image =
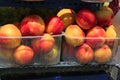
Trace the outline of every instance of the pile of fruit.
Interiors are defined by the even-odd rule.
[[[82,63],[88,63],[94,60],[100,63],[105,63],[111,59],[112,55],[112,50],[115,38],[117,37],[117,34],[115,28],[112,24],[112,19],[114,15],[112,11],[109,7],[103,7],[103,9],[95,11],[91,11],[93,10],[87,8],[83,8],[76,12],[74,10],[70,9],[60,9],[58,12],[51,15],[47,16],[44,15],[44,19],[40,14],[33,13],[29,14],[30,10],[30,9],[24,10],[27,11],[25,16],[23,13],[19,20],[15,19],[9,23],[9,21],[4,23],[1,25],[0,30],[0,58],[4,59],[5,60],[14,62],[21,65],[25,65],[34,64],[38,62],[38,64],[56,64],[61,61],[60,60],[60,54],[62,54],[62,60],[76,58],[74,59]],[[63,35],[63,41],[61,44],[61,39]],[[34,9],[34,11],[37,10],[36,12],[39,12],[38,9]],[[60,51],[61,49],[62,48],[62,51]],[[62,47],[61,46],[62,43]]]
[[[61,34],[63,30],[64,23],[59,17],[55,16],[51,16],[44,21],[42,17],[38,15],[34,14],[33,15],[29,15],[24,17],[21,21],[22,22],[16,23],[11,23],[5,24],[0,27],[0,57],[4,59],[5,60],[12,61],[18,64],[22,65],[35,64],[39,63],[44,65],[45,63],[47,66],[47,62],[49,64],[55,64],[59,62],[59,57],[60,51],[59,53],[60,46]]]
[[[114,47],[113,47],[115,40],[117,36],[117,31],[115,27],[113,26],[112,21],[114,14],[111,8],[106,6],[103,6],[103,8],[99,10],[93,11],[91,9],[85,8],[79,10],[76,14],[73,20],[75,20],[73,24],[68,25],[64,30],[64,38],[62,46],[63,47],[62,54],[62,59],[65,61],[75,61],[79,63],[86,64],[93,62],[103,64],[111,61],[113,56],[114,55],[112,51],[113,51]]]

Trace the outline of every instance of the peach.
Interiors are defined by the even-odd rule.
[[[7,61],[13,61],[13,54],[15,49],[10,49],[2,47],[0,47],[0,58]]]
[[[80,46],[76,52],[76,55],[77,61],[83,64],[86,64],[90,62],[94,59],[94,51],[93,50],[88,44],[84,43],[84,44]]]
[[[21,37],[22,35],[19,29],[13,24],[6,24],[0,27],[0,38],[1,36],[0,40],[0,44],[2,47],[9,48],[15,48],[20,45],[21,41]]]
[[[47,33],[56,35],[54,34],[61,34],[63,30],[64,26],[64,22],[57,16],[49,16],[49,18],[47,18],[45,24],[46,24],[45,31]]]
[[[106,42],[109,46],[113,46],[115,40],[117,36],[117,32],[115,27],[112,25],[111,25],[107,27],[106,32],[106,38],[107,36]]]
[[[67,8],[62,8],[64,9],[60,9],[57,14],[58,18],[59,16],[62,21],[63,19],[64,25],[64,29],[65,31],[66,27],[74,23],[75,21],[75,11],[71,9]]]
[[[17,63],[21,65],[27,65],[31,63],[33,59],[34,55],[34,52],[31,47],[30,47],[26,45],[20,45],[14,52],[13,57],[14,55],[14,59],[16,62]]]
[[[39,54],[42,53],[42,54],[47,53],[52,50],[53,46],[54,48],[55,41],[54,37],[51,35],[47,33],[46,33],[40,38],[33,39],[31,43],[32,43],[33,50],[37,53]]]
[[[106,34],[104,29],[100,26],[95,26],[95,27],[89,30],[86,35],[86,43],[92,47],[93,48],[97,48],[101,46],[105,43]]]
[[[74,47],[79,46],[84,43],[84,40],[85,34],[81,28],[77,25],[70,25],[66,28],[65,33],[65,39],[68,44]]]
[[[111,8],[106,6],[103,6],[103,8],[99,10],[98,10],[95,12],[98,24],[99,25],[103,27],[104,27],[108,26],[112,24],[112,21],[114,14]]]
[[[23,36],[38,36],[43,35],[45,28],[45,24],[43,19],[41,19],[43,18],[38,15],[30,15],[25,17],[24,17],[21,22],[20,25],[20,29]]]
[[[77,14],[76,15],[76,23],[83,29],[87,30],[92,28],[97,24],[97,20],[93,11],[89,9],[85,8],[84,8],[80,10],[79,10]]]
[[[104,45],[99,48],[95,50],[95,54],[94,58],[95,56],[95,61],[97,61],[99,63],[105,63],[109,61],[110,61],[110,60],[112,56],[112,52],[109,46],[105,44],[106,45]]]
[[[54,47],[53,47],[51,51],[47,54],[44,55],[44,60],[48,62],[50,62],[54,61],[58,58],[60,58],[57,56],[60,56],[58,50],[56,46]]]

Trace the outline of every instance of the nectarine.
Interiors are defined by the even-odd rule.
[[[49,53],[44,55],[44,59],[46,62],[50,62],[54,61],[58,58],[60,58],[57,56],[60,56],[58,50],[56,46],[52,48],[52,49]]]
[[[93,11],[89,9],[85,8],[84,8],[80,10],[79,10],[77,14],[76,15],[76,23],[83,29],[87,30],[92,28],[97,24],[97,20],[95,15]]]
[[[106,6],[102,6],[104,7],[102,9],[98,10],[95,12],[98,24],[103,27],[104,27],[108,26],[112,24],[112,21],[114,14],[111,8]]]
[[[104,38],[106,38],[106,34],[104,29],[100,26],[96,26],[94,27],[87,32],[86,37],[86,43],[92,47],[93,48],[97,48],[101,46],[105,43],[106,39]]]
[[[116,28],[112,25],[111,25],[107,27],[106,32],[106,36],[107,40],[106,38],[106,43],[110,46],[112,46],[114,43],[115,39],[117,36],[117,32]]]
[[[0,27],[0,44],[2,47],[9,48],[15,48],[20,45],[22,37],[21,39],[21,37],[22,35],[19,29],[13,24],[6,24]]]
[[[55,41],[54,37],[50,34],[46,33],[42,36],[40,37],[42,38],[39,38],[33,39],[32,43],[31,41],[33,49],[36,53],[40,54],[43,53],[41,54],[47,53],[52,50],[53,46],[54,48]]]
[[[80,46],[76,52],[76,55],[77,61],[83,64],[86,64],[90,62],[94,59],[94,51],[93,50],[88,44],[84,43],[84,44]]]
[[[14,58],[14,59],[16,62],[17,63],[21,65],[27,65],[31,63],[33,59],[34,55],[34,52],[31,47],[24,45],[20,45],[14,52],[14,56],[13,54]]]
[[[110,61],[110,60],[112,56],[112,52],[109,46],[105,44],[106,45],[104,45],[99,48],[95,50],[95,61],[97,61],[99,63],[105,63],[109,61]]]
[[[82,43],[83,45],[85,34],[81,28],[77,25],[70,25],[66,28],[65,33],[65,39],[68,44],[75,47],[78,46],[80,46]]]
[[[45,31],[47,33],[56,35],[54,34],[61,34],[63,30],[64,26],[64,22],[57,16],[49,16],[51,17],[47,18],[45,24],[46,24]]]
[[[62,21],[63,19],[64,25],[64,29],[68,26],[74,23],[75,21],[75,11],[71,9],[67,8],[62,8],[64,9],[60,9],[57,14],[58,18],[59,16]]]
[[[13,58],[13,54],[15,49],[10,49],[2,47],[0,47],[0,58],[7,61],[13,61],[14,59]]]
[[[45,25],[44,21],[41,16],[37,15],[29,15],[25,17],[24,17],[21,22],[20,25],[20,29],[23,36],[38,36],[43,35],[45,29]]]

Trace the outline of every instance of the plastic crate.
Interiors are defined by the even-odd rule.
[[[119,13],[118,11],[117,15],[114,16],[112,23],[114,25],[117,35],[117,37],[115,38],[110,37],[112,38],[103,37],[105,38],[99,37],[97,37],[94,35],[94,32],[93,34],[95,37],[86,37],[87,32],[86,34],[85,32],[85,37],[81,37],[71,36],[68,34],[64,34],[64,37],[62,43],[62,60],[68,63],[73,62],[74,62],[81,65],[87,64],[92,65],[102,64],[115,65],[113,66],[119,65],[119,62],[118,55],[119,57],[118,48],[119,34],[120,36],[119,29],[120,29],[119,26],[119,22],[120,20],[118,19],[119,17]],[[100,55],[103,53],[101,52],[105,52],[105,54],[107,54],[107,49],[104,51],[105,50],[100,50],[101,47],[104,46],[107,45],[111,51],[112,53],[111,58],[109,55],[109,59],[104,62],[104,57],[108,56],[106,55],[100,56],[98,54],[100,53]],[[92,58],[90,53],[92,53],[92,52],[88,52],[88,54],[85,53],[86,50],[86,53],[88,49],[89,50],[87,47],[85,50],[85,46],[83,47],[84,43],[88,43],[87,44],[92,48],[93,52],[93,57]],[[72,43],[76,44],[80,42],[82,43],[82,41],[85,42],[82,44],[78,46],[71,45],[71,44]],[[103,45],[98,47],[96,46],[101,45],[102,41],[103,40],[105,41]],[[83,55],[84,57],[84,58],[82,57]],[[88,59],[89,56],[89,61]],[[92,35],[92,33],[90,34]],[[101,34],[100,32],[99,34]],[[73,39],[73,43],[72,41]],[[71,41],[71,43],[69,42]],[[101,57],[101,61],[100,59]],[[96,52],[97,51],[99,52]]]
[[[62,35],[61,34],[59,35],[52,35],[54,39],[55,42],[54,43],[53,47],[47,52],[45,51],[44,53],[44,50],[38,50],[36,53],[33,49],[34,42],[32,46],[32,41],[36,39],[39,40],[41,39],[42,40],[41,38],[43,38],[43,36],[34,36],[33,38],[33,36],[17,38],[18,37],[0,37],[0,40],[19,40],[17,41],[21,40],[20,45],[18,47],[14,48],[5,48],[4,45],[0,45],[0,66],[3,67],[13,67],[17,66],[32,65],[54,65],[59,63],[60,62],[61,46],[61,39]],[[15,55],[13,54],[15,54],[17,50],[18,52],[18,54],[23,55],[23,58],[21,55],[21,58],[25,59],[23,60],[26,61],[28,62],[24,64],[24,61],[22,64],[21,61],[20,62],[17,56],[17,61]],[[43,46],[50,46],[48,45],[40,45]],[[27,60],[29,57],[30,59],[30,61],[28,61]],[[33,51],[31,53],[31,50],[32,49]],[[21,45],[21,49],[19,48]],[[30,48],[32,48],[30,50],[29,48]],[[24,52],[23,53],[23,54],[20,53]],[[26,58],[25,56],[26,53]],[[17,49],[18,48],[20,49]]]
[[[10,36],[8,37],[0,36],[0,41],[2,41],[0,45],[0,66],[3,67],[13,67],[17,66],[32,65],[54,65],[59,63],[60,62],[61,46],[62,34],[53,35],[49,34],[52,36],[52,40],[55,40],[51,42],[54,42],[50,44],[53,44],[52,45],[51,49],[47,52],[43,50],[38,51],[38,52],[34,50],[33,50],[33,54],[30,55],[33,56],[31,59],[31,61],[27,64],[19,64],[16,60],[14,56],[14,54],[17,48],[18,48],[22,45],[26,46],[33,49],[33,48],[32,41],[36,39],[37,39],[37,41],[41,40],[40,41],[44,38],[42,35],[36,36],[23,36],[21,33],[21,36]],[[56,8],[55,10],[51,12],[51,10],[44,8],[46,9],[38,8],[32,8],[16,7],[0,7],[0,12],[1,10],[2,14],[0,14],[1,19],[0,20],[1,21],[0,25],[3,26],[9,24],[13,24],[10,27],[14,25],[14,21],[16,26],[20,31],[20,27],[19,23],[21,24],[22,19],[26,17],[25,16],[31,15],[34,14],[42,16],[40,17],[42,18],[46,16],[51,14],[51,15],[56,13]],[[46,47],[45,46],[49,47],[49,41],[50,39],[45,43],[48,43],[47,45],[43,45],[40,46]],[[9,41],[13,43],[12,45],[11,43],[5,44],[3,46],[2,42],[8,42],[6,41],[10,42]],[[27,57],[24,56],[24,60],[26,58],[27,61],[28,56],[30,56],[29,54]],[[13,48],[14,47],[10,47],[11,46],[17,45],[18,43],[19,45]],[[9,48],[7,47],[6,49],[5,45],[9,45],[9,47]],[[15,32],[14,30],[14,35],[19,33]],[[29,53],[30,49],[26,50]],[[17,22],[18,25],[16,25],[16,20]],[[50,36],[46,37],[46,38],[50,38],[49,37]],[[36,32],[38,31],[36,28]],[[8,33],[10,32],[8,29]],[[48,12],[47,13],[47,14],[44,13]],[[43,42],[43,44],[44,44],[44,41]],[[44,25],[43,23],[42,25]],[[41,43],[42,43],[42,42],[39,42]],[[53,59],[54,57],[54,61]],[[44,19],[43,20],[44,22]]]

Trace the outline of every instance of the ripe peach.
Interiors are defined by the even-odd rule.
[[[47,53],[52,50],[53,46],[54,48],[55,40],[52,35],[51,35],[47,33],[46,33],[40,38],[33,39],[32,44],[33,49],[36,53],[40,54],[41,52],[42,54]]]
[[[0,38],[1,36],[0,40],[0,44],[2,47],[9,48],[14,48],[20,45],[21,41],[21,38],[20,38],[22,35],[19,29],[13,24],[6,24],[0,27]],[[19,37],[19,38],[18,39],[18,37]]]
[[[48,62],[50,62],[54,61],[60,57],[57,56],[60,56],[58,50],[56,46],[52,48],[52,49],[49,53],[44,55],[44,60]]]
[[[98,24],[99,25],[103,27],[104,27],[108,26],[112,24],[112,21],[114,14],[111,8],[106,6],[103,6],[103,8],[99,10],[98,10],[95,12]]]
[[[45,24],[46,22],[45,32],[51,34],[61,34],[63,30],[64,24],[64,22],[57,16],[49,16],[51,17],[47,18]]]
[[[14,59],[16,62],[17,63],[21,65],[26,65],[31,63],[33,59],[34,55],[34,52],[31,47],[24,45],[20,45],[14,52],[14,56],[13,54],[14,58]]]
[[[88,44],[84,43],[84,44],[80,46],[76,52],[76,57],[78,61],[84,64],[86,64],[92,61],[94,57],[94,51],[93,50]]]
[[[2,47],[0,47],[0,58],[7,61],[13,61],[13,54],[15,49],[10,49]]]
[[[93,48],[97,48],[101,46],[105,43],[106,34],[104,29],[103,28],[99,26],[95,26],[95,27],[89,30],[86,35],[86,43],[92,47]]]
[[[57,14],[58,18],[59,16],[62,21],[63,19],[64,25],[64,29],[66,29],[66,27],[74,23],[75,21],[75,11],[71,9],[67,8],[62,8],[64,9],[60,9]]]
[[[112,25],[111,25],[107,27],[106,32],[106,36],[107,40],[106,38],[106,43],[110,46],[112,46],[114,43],[116,36],[117,38],[117,33],[116,28]]]
[[[112,56],[112,52],[109,46],[105,44],[106,45],[104,45],[99,48],[95,50],[95,61],[97,61],[99,63],[104,63],[108,62],[111,58]]]
[[[76,15],[76,22],[82,29],[86,29],[87,30],[92,28],[96,25],[97,21],[97,20],[93,11],[89,9],[84,8],[84,9],[79,10],[79,11]]]
[[[41,19],[43,18],[38,15],[28,15],[30,16],[25,16],[27,17],[23,18],[20,24],[20,29],[23,36],[38,36],[42,35],[45,29],[45,24],[43,19]]]
[[[84,40],[85,34],[81,28],[77,25],[70,25],[66,28],[65,33],[65,39],[68,44],[75,47],[78,46],[79,46],[84,43]]]

